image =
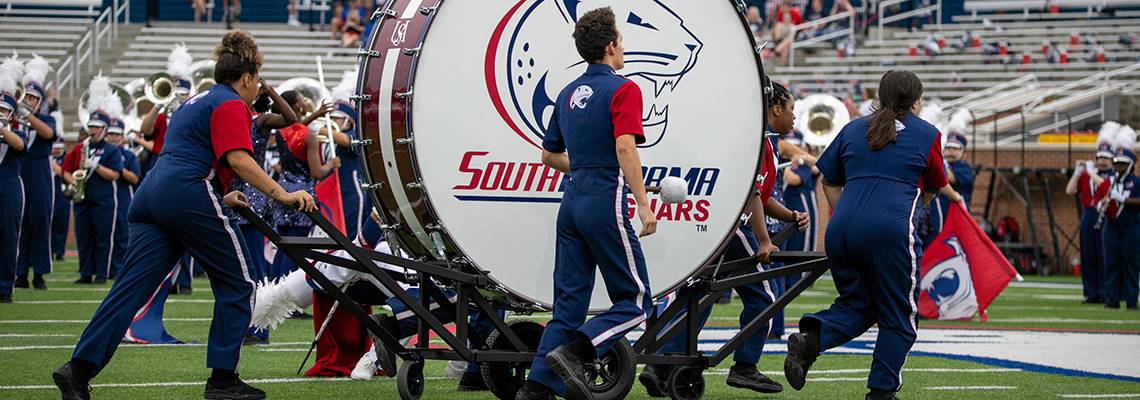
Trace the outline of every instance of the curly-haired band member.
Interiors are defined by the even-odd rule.
[[[254,297],[254,284],[250,277],[250,256],[238,232],[237,224],[223,216],[228,205],[245,202],[239,191],[225,198],[225,206],[220,192],[236,175],[277,201],[307,210],[314,210],[313,198],[304,192],[287,193],[267,175],[252,157],[250,104],[257,97],[261,56],[252,37],[245,31],[234,31],[227,34],[215,51],[217,85],[187,102],[172,119],[163,153],[151,173],[155,177],[144,181],[137,194],[129,216],[131,240],[124,269],[82,335],[70,361],[54,371],[53,378],[65,399],[84,399],[88,397],[88,381],[108,364],[134,315],[185,251],[203,264],[208,274],[215,300],[215,311],[208,342],[207,365],[214,372],[206,382],[205,399],[262,399],[265,393],[242,382],[236,374],[243,335],[249,325]]]

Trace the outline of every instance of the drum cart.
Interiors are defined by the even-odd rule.
[[[317,227],[329,238],[281,237],[263,220],[248,209],[234,208],[237,212],[254,225],[333,299],[360,321],[369,332],[403,360],[396,374],[398,390],[402,399],[420,399],[425,385],[423,370],[425,360],[459,360],[480,363],[485,381],[493,394],[500,399],[512,399],[524,381],[544,326],[528,320],[509,321],[495,312],[500,309],[523,315],[544,311],[542,307],[516,298],[492,281],[485,272],[470,266],[406,259],[356,246],[318,211],[307,213]],[[668,378],[668,395],[674,399],[700,399],[704,391],[703,371],[720,363],[760,329],[761,325],[818,279],[829,268],[821,252],[780,252],[772,255],[772,261],[790,265],[765,271],[753,270],[758,261],[754,258],[726,261],[704,267],[687,284],[688,289],[648,323],[640,338],[631,345],[623,339],[588,369],[597,400],[625,398],[634,385],[635,364],[660,364],[676,366]],[[697,312],[711,307],[721,292],[738,286],[806,272],[805,276],[726,343],[722,348],[707,356],[697,350],[698,312],[679,316],[684,305]],[[413,347],[404,346],[395,334],[386,330],[311,264],[309,260],[327,263],[372,275],[389,291],[406,304],[419,320],[418,344]],[[656,349],[679,332],[682,324],[689,325],[686,354],[657,355]],[[475,338],[467,320],[470,309],[475,309],[487,316],[496,329],[486,338]],[[455,324],[454,334],[428,310],[431,301],[452,313]],[[399,287],[398,282],[419,285],[421,294],[418,300]],[[375,262],[381,262],[413,271],[407,275],[382,269]],[[429,333],[433,333],[446,344],[444,348],[429,348]],[[442,290],[446,287],[457,294],[456,302],[451,302]],[[345,250],[351,258],[330,255],[334,250]],[[469,347],[468,339],[483,346]]]

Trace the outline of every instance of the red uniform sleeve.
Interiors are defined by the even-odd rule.
[[[641,89],[634,82],[628,81],[615,92],[611,104],[611,112],[615,138],[628,134],[635,135],[636,143],[641,144],[645,142],[644,131],[642,124],[642,113],[643,109]]]
[[[232,100],[223,103],[213,110],[211,117],[210,135],[216,161],[220,164],[225,154],[234,150],[244,150],[252,155],[253,151],[250,132],[252,115],[248,107],[239,100]]]
[[[1087,170],[1079,175],[1077,184],[1079,201],[1083,207],[1093,207],[1092,190],[1090,186],[1090,177]]]
[[[758,184],[758,191],[761,198],[761,204],[766,204],[771,197],[773,193],[778,171],[775,164],[774,155],[773,151],[765,151],[760,172],[762,179]]]
[[[945,172],[945,166],[942,154],[941,138],[941,134],[938,134],[931,146],[927,159],[927,165],[919,186],[925,190],[935,191],[949,184]]]
[[[70,150],[65,156],[62,166],[62,170],[65,172],[72,173],[76,171],[81,167],[79,164],[79,155],[83,150],[83,144],[79,143]]]
[[[165,135],[169,122],[165,114],[158,114],[152,132],[152,137],[151,139],[154,143],[152,153],[156,154],[160,154],[164,144]]]

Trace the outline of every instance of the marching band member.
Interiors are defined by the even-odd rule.
[[[155,104],[143,118],[139,128],[141,135],[135,138],[136,143],[141,145],[151,154],[141,166],[143,178],[157,162],[157,158],[161,155],[170,118],[177,109],[188,100],[192,90],[192,84],[190,80],[192,57],[184,44],[176,44],[172,52],[168,55],[166,72],[174,82],[174,97],[168,104]]]
[[[241,192],[232,192],[222,200],[219,190],[228,186],[236,174],[276,201],[308,211],[315,209],[312,197],[304,192],[287,192],[269,178],[251,156],[252,148],[249,137],[252,117],[248,106],[257,97],[261,56],[252,37],[245,31],[233,31],[226,34],[214,53],[217,63],[215,70],[216,87],[188,102],[170,122],[168,143],[151,172],[152,178],[143,181],[129,215],[131,242],[125,267],[82,335],[70,361],[55,370],[53,379],[64,398],[87,398],[88,382],[108,364],[136,312],[140,308],[183,253],[188,252],[205,266],[216,303],[207,352],[207,365],[213,371],[206,383],[205,397],[209,399],[265,399],[265,393],[241,381],[236,371],[243,336],[250,323],[255,285],[250,278],[250,257],[235,223],[226,219],[224,209],[243,202]]]
[[[65,144],[60,137],[52,146],[51,168],[53,176],[54,200],[51,230],[51,241],[52,257],[57,261],[62,261],[65,254],[67,237],[70,227],[72,208],[72,202],[65,197],[63,190],[65,186],[62,179],[62,166],[65,154]]]
[[[72,148],[65,159],[63,167],[65,183],[85,186],[85,197],[75,203],[75,233],[80,255],[79,263],[80,277],[75,284],[105,283],[109,275],[112,262],[112,249],[115,236],[119,180],[122,169],[121,149],[105,140],[106,131],[113,119],[121,118],[122,106],[119,97],[111,90],[109,78],[97,75],[90,84],[87,106],[91,113],[87,125],[88,139]],[[85,182],[76,182],[75,173],[81,170],[86,172]]]
[[[291,191],[303,191],[313,196],[316,181],[324,178],[341,165],[339,158],[332,158],[322,165],[317,133],[310,131],[307,125],[294,124],[277,132],[276,138],[282,171],[277,181],[283,187]],[[308,236],[313,222],[305,215],[292,208],[276,204],[271,207],[272,223],[282,236]],[[289,274],[295,267],[292,261],[279,251],[268,269],[268,280],[276,280]],[[306,111],[306,99],[295,91],[287,91],[281,97],[296,110]],[[310,122],[330,111],[329,107],[323,107],[310,114],[303,122]]]
[[[1083,159],[1076,163],[1073,174],[1066,186],[1066,194],[1076,195],[1081,208],[1079,227],[1080,263],[1081,267],[1080,273],[1083,287],[1084,304],[1103,304],[1106,297],[1106,276],[1105,265],[1103,261],[1104,251],[1102,240],[1102,221],[1103,215],[1098,209],[1094,196],[1099,185],[1114,174],[1113,163],[1114,154],[1112,142],[1120,125],[1110,121],[1105,123],[1099,131],[1095,156],[1095,163]]]
[[[57,136],[55,119],[48,113],[45,77],[52,67],[41,57],[36,55],[25,64],[23,77],[24,99],[17,112],[28,135],[28,147],[24,153],[21,172],[25,195],[16,283],[16,287],[29,288],[28,271],[35,273],[31,284],[37,289],[47,289],[43,275],[52,272],[51,245],[50,241],[54,193],[50,155]]]
[[[773,199],[778,173],[776,165],[778,144],[775,135],[769,135],[759,174],[762,178],[757,187],[757,192],[749,201],[746,213],[748,220],[740,224],[733,239],[723,253],[725,260],[738,260],[758,255],[761,261],[757,266],[757,270],[766,270],[773,267],[769,261],[769,256],[778,249],[772,243],[765,220],[770,216],[782,221],[797,223],[800,229],[806,229],[808,223],[807,214],[791,211]],[[743,388],[763,393],[777,393],[783,390],[782,386],[757,370],[756,366],[763,351],[767,338],[773,327],[769,324],[758,333],[749,338],[734,354],[734,364],[730,369],[726,382],[730,387]],[[794,103],[791,93],[782,85],[772,82],[765,90],[767,97],[767,120],[770,126],[769,131],[778,134],[786,134],[794,128]],[[779,296],[775,283],[771,280],[742,286],[735,288],[744,306],[739,317],[741,327],[751,322]],[[648,365],[638,378],[652,397],[668,397],[666,382],[672,368],[662,365]],[[688,336],[686,327],[680,331],[658,350],[659,354],[684,353]],[[701,312],[699,325],[702,329],[711,314],[711,306]],[[673,319],[673,323],[683,323],[685,310]],[[754,230],[752,226],[765,226]]]
[[[1132,147],[1136,142],[1136,132],[1126,125],[1117,132],[1115,141],[1116,149],[1113,160],[1114,173],[1097,187],[1096,198],[1102,211],[1107,217],[1102,229],[1105,268],[1106,294],[1104,307],[1108,309],[1119,309],[1122,299],[1126,304],[1127,309],[1136,311],[1140,282],[1140,243],[1140,177],[1134,176],[1137,157]]]
[[[613,10],[605,7],[586,12],[577,22],[573,34],[578,52],[588,64],[585,73],[562,90],[543,142],[542,162],[574,178],[565,182],[566,188],[558,213],[554,288],[553,317],[544,331],[526,382],[517,395],[518,399],[547,398],[556,393],[571,400],[592,398],[583,368],[647,318],[652,302],[645,262],[638,237],[655,233],[657,223],[646,196],[637,144],[644,141],[642,122],[642,96],[638,85],[615,73],[624,67],[622,37],[616,26]],[[585,321],[597,270],[601,272],[613,307]],[[637,235],[627,217],[626,190],[632,192],[643,227]]]
[[[871,390],[866,399],[893,399],[901,384],[902,365],[917,336],[918,263],[923,249],[914,231],[913,216],[925,192],[927,201],[939,190],[947,191],[952,200],[960,201],[961,197],[951,190],[945,176],[941,151],[941,136],[933,126],[915,116],[922,90],[921,81],[912,72],[895,70],[885,73],[879,85],[880,107],[871,117],[860,117],[847,124],[821,156],[817,165],[824,179],[825,194],[834,211],[825,235],[825,247],[839,296],[829,309],[803,316],[800,321],[800,331],[789,336],[784,371],[789,384],[798,391],[803,388],[808,370],[821,352],[843,344],[861,335],[877,323],[879,331],[867,386]]]
[[[361,161],[355,147],[350,141],[358,139],[356,124],[357,113],[355,108],[349,100],[349,96],[356,90],[357,71],[346,71],[342,80],[331,92],[336,105],[330,115],[332,122],[340,128],[340,133],[333,135],[337,146],[336,152],[341,159],[341,165],[338,171],[342,205],[345,216],[346,237],[356,237],[364,220],[367,219],[368,210],[372,209],[371,197],[365,194],[360,187],[363,177]]]
[[[803,163],[796,167],[790,166],[783,171],[784,185],[784,203],[789,210],[807,214],[809,222],[806,230],[793,234],[784,244],[783,249],[790,251],[815,251],[816,247],[815,229],[816,225],[818,205],[816,194],[817,181],[819,172],[817,168],[807,163]],[[782,141],[798,147],[802,145],[803,135],[796,130],[783,136]],[[788,277],[786,284],[789,287],[798,281],[799,277]]]
[[[124,135],[125,125],[122,119],[113,119],[106,129],[106,141],[119,148],[122,159],[122,168],[118,184],[116,207],[116,228],[114,232],[114,244],[112,248],[112,263],[109,278],[117,277],[125,262],[128,241],[127,216],[134,194],[135,189],[140,181],[140,166],[136,156],[124,142]]]
[[[12,70],[0,65],[0,189],[0,229],[0,303],[11,303],[19,245],[24,196],[21,175],[21,162],[27,147],[27,135],[16,121],[18,114],[17,94],[19,90],[18,73],[11,73]],[[10,58],[5,64],[10,64],[15,58]]]
[[[967,140],[965,136],[956,132],[951,132],[947,137],[943,155],[945,162],[946,175],[952,189],[961,195],[964,203],[968,210],[974,187],[974,171],[968,162],[963,159]],[[938,214],[932,216],[937,230],[936,234],[940,232],[945,224],[945,220],[951,203],[950,199],[944,194],[940,193],[935,200],[936,208],[932,207],[931,211]]]

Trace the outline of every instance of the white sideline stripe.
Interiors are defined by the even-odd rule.
[[[199,381],[195,382],[166,382],[144,383],[118,383],[96,384],[90,385],[94,388],[135,388],[158,387],[199,386],[205,385],[205,381]],[[348,381],[350,378],[276,378],[272,379],[259,379],[245,380],[250,384],[298,383],[320,381]],[[0,386],[0,390],[33,390],[56,389],[55,385],[18,385],[14,386]]]
[[[86,324],[90,322],[90,320],[84,319],[78,320],[0,320],[0,324],[42,324],[65,323],[77,323]],[[212,321],[212,318],[164,318],[163,322],[207,322]]]
[[[1056,396],[1064,398],[1140,398],[1140,393],[1126,393],[1122,394],[1059,394]]]
[[[1015,386],[935,386],[933,387],[926,387],[923,389],[930,390],[1014,390],[1019,389]]]
[[[74,334],[0,334],[0,338],[22,338],[29,337],[33,338],[56,337],[78,337]]]
[[[68,305],[91,304],[101,304],[103,300],[33,300],[31,301],[20,301],[15,304],[51,305]],[[210,304],[214,303],[214,300],[198,299],[167,299],[164,304],[175,304],[179,303],[190,304]]]
[[[912,369],[906,369],[906,373],[991,373],[1014,372],[1023,372],[1023,369],[1011,368],[916,368]],[[811,374],[865,374],[870,371],[867,369],[836,369],[832,370],[819,370],[821,371],[812,370]],[[730,369],[720,368],[708,369],[709,373],[727,373]],[[775,375],[780,376],[784,375],[784,371],[761,371],[766,375]]]
[[[73,349],[76,345],[32,345],[28,346],[10,346],[0,347],[0,351],[44,350],[61,349]],[[151,347],[205,347],[207,343],[160,344],[145,344],[125,343],[118,346],[121,348],[132,348],[136,347],[140,348]],[[281,342],[257,346],[291,346],[296,345],[309,344],[309,342]]]

